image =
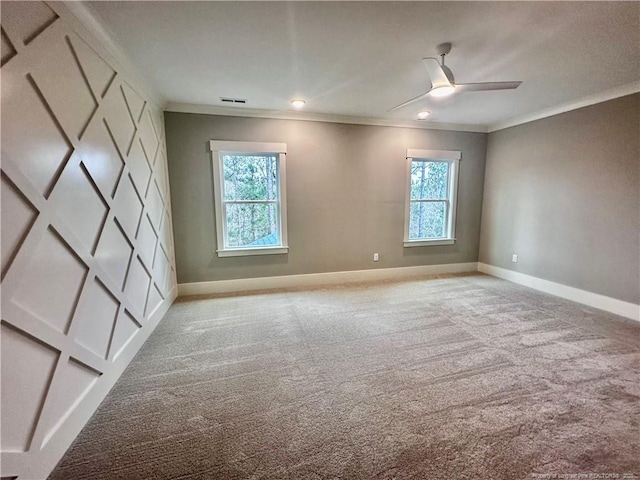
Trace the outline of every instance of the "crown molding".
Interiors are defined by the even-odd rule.
[[[126,74],[136,80],[140,89],[144,92],[150,101],[158,107],[163,107],[167,100],[155,89],[154,85],[141,74],[129,56],[115,39],[115,35],[106,27],[95,10],[84,1],[65,0],[61,2],[49,2],[50,7],[63,16],[77,28],[82,30],[96,41],[118,66],[122,68]]]
[[[172,102],[168,102],[163,110],[171,112],[243,117],[309,121],[336,123],[366,125],[411,128],[431,130],[442,130],[484,133],[488,133],[487,126],[449,123],[441,123],[413,120],[403,120],[331,114],[290,111],[280,111],[261,109],[253,109],[241,107],[226,107]]]
[[[589,106],[618,98],[640,92],[640,80],[607,90],[569,102],[535,112],[513,118],[503,122],[498,122],[490,125],[487,130],[489,133],[545,118]]]

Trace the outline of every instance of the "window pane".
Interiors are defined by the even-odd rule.
[[[411,199],[447,199],[447,186],[449,163],[445,162],[412,161],[411,170]]]
[[[275,204],[259,204],[247,203],[245,204],[226,204],[226,210],[227,232],[227,247],[236,247],[280,245],[277,224],[277,208]]]
[[[278,196],[277,160],[275,155],[242,155],[224,154],[222,159],[224,182],[224,200],[276,200]]]
[[[409,236],[409,240],[439,238],[446,238],[446,202],[410,202]]]

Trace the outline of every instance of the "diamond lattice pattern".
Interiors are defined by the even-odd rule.
[[[2,348],[1,423],[2,477],[32,478],[34,462],[110,370],[136,337],[149,328],[163,305],[170,301],[176,285],[162,112],[150,103],[147,96],[96,40],[74,29],[68,12],[54,2],[1,2],[2,79],[2,188],[1,216],[2,248]]]

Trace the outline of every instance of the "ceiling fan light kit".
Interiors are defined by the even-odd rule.
[[[452,85],[444,85],[440,86],[435,86],[430,90],[429,95],[433,97],[444,97],[453,94],[455,91],[455,87]]]
[[[430,80],[431,88],[426,92],[390,109],[389,112],[399,109],[419,101],[427,97],[444,97],[459,92],[487,91],[515,89],[523,82],[519,81],[499,82],[488,82],[461,84],[455,82],[455,78],[450,68],[445,65],[445,57],[451,50],[452,44],[448,42],[438,45],[436,49],[441,58],[440,62],[436,57],[426,57],[422,59]]]

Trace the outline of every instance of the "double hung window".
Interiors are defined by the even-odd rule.
[[[407,188],[405,210],[405,226],[404,247],[453,244],[455,240],[455,223],[458,175],[460,155],[460,151],[418,150],[409,149],[407,153]]]
[[[286,217],[286,144],[272,143],[211,141],[214,182],[214,194],[217,235],[217,253],[219,257],[264,254],[281,254],[288,253]]]

